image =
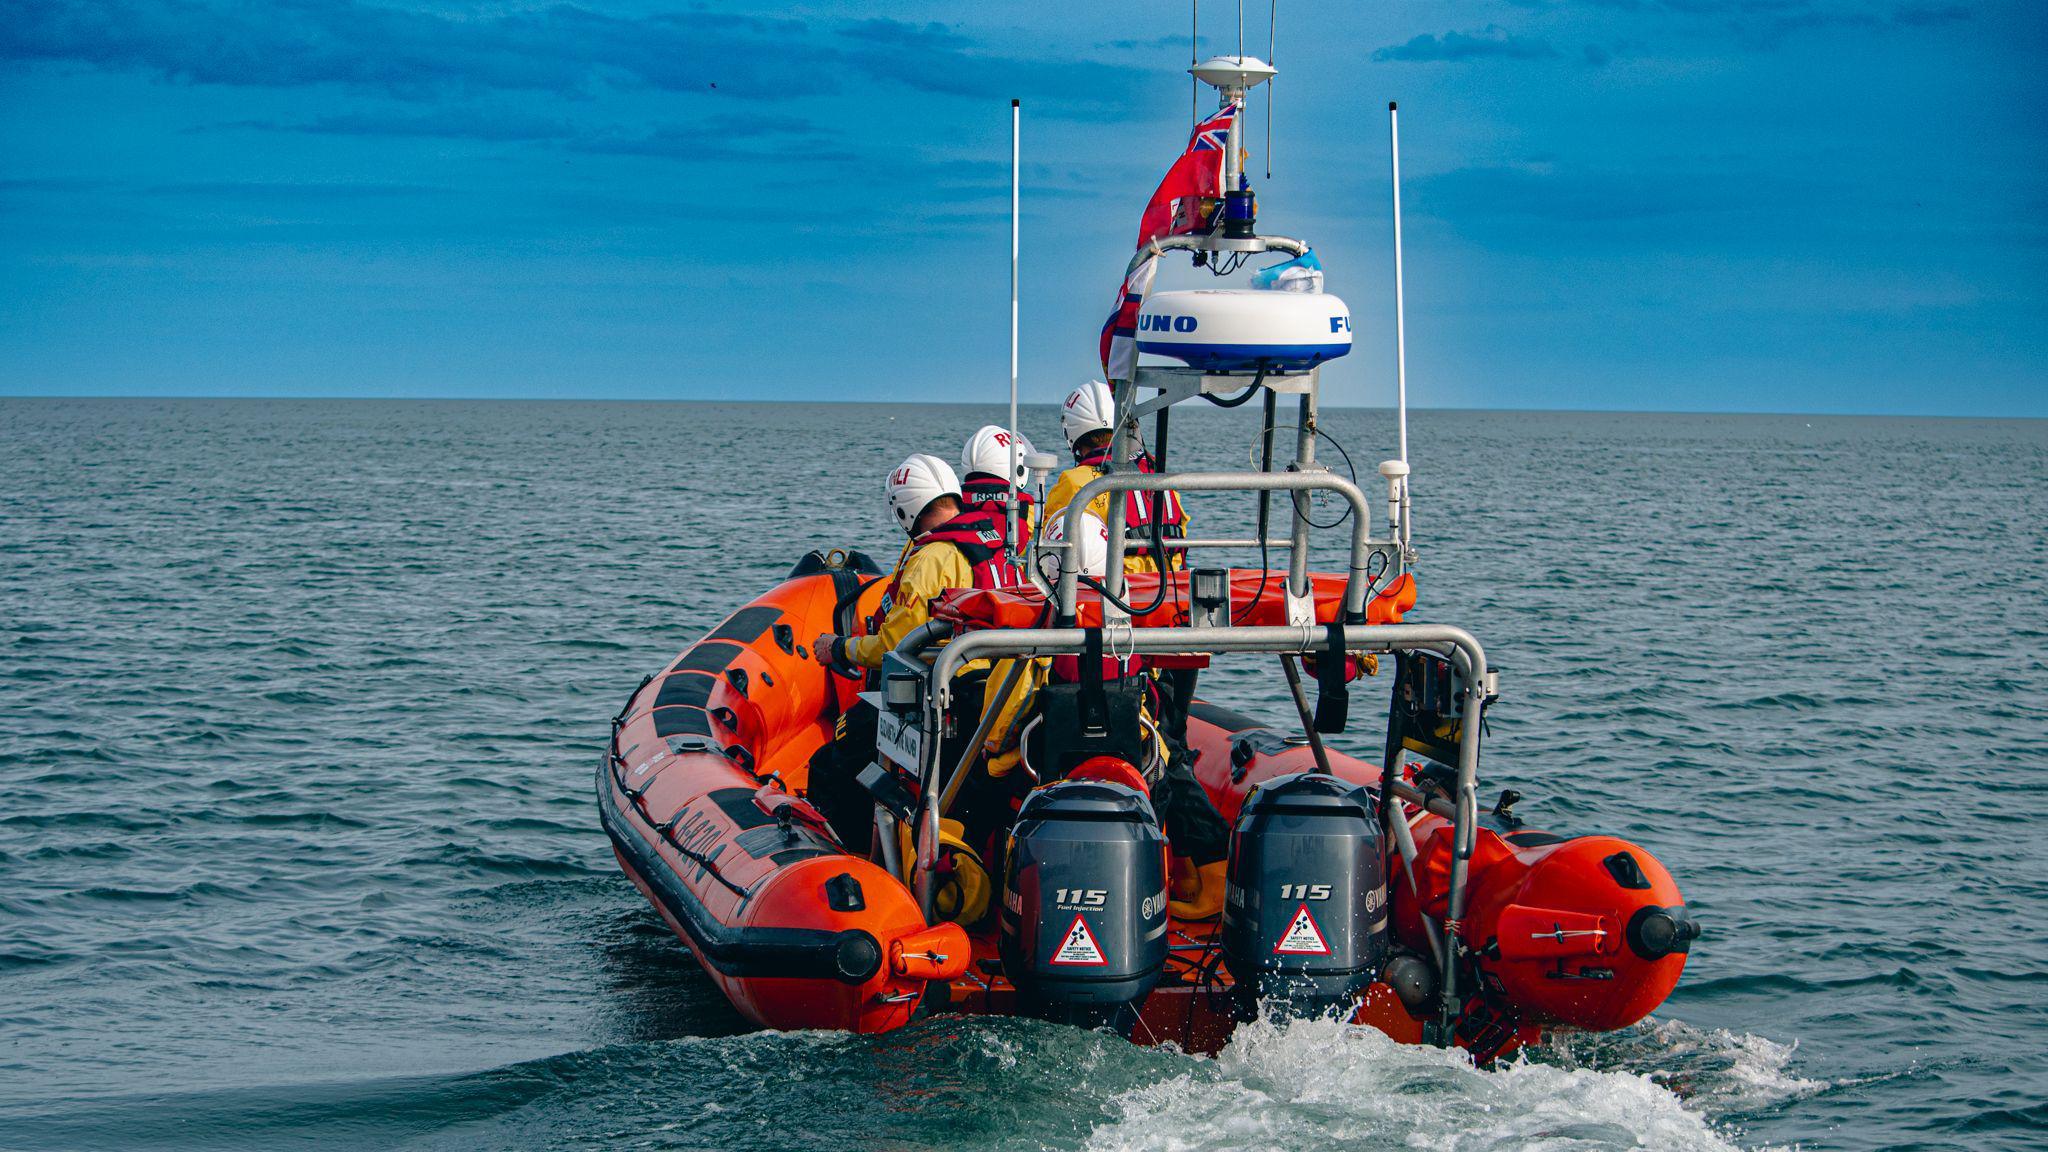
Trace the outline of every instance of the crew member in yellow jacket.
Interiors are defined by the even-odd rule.
[[[1039,523],[1048,524],[1063,514],[1083,487],[1104,474],[1111,459],[1114,400],[1109,386],[1101,381],[1090,381],[1073,390],[1066,398],[1061,413],[1062,428],[1074,456],[1075,465],[1061,473],[1047,497]],[[1170,548],[1171,540],[1186,536],[1187,516],[1178,494],[1168,491],[1159,493],[1125,492],[1126,541],[1150,545],[1154,503],[1157,496],[1160,534],[1168,544],[1167,558],[1171,569],[1185,568],[1185,551]],[[1159,571],[1155,555],[1149,548],[1123,557],[1125,573]],[[1088,511],[1107,523],[1112,493],[1103,493],[1090,502]],[[1149,456],[1141,452],[1134,464],[1141,473],[1156,470]]]
[[[895,520],[911,538],[864,636],[848,637],[827,633],[815,637],[812,657],[827,667],[840,662],[874,670],[907,635],[930,619],[933,602],[950,589],[1013,587],[1026,582],[1007,542],[1007,520],[999,506],[964,507],[959,479],[944,459],[915,453],[890,473],[885,491]],[[955,854],[952,877],[937,901],[942,914],[967,925],[987,911],[991,885],[978,857],[962,840],[960,824],[947,820],[942,831],[943,848]],[[847,786],[873,756],[872,711],[862,705],[841,719],[837,736],[836,779],[815,781],[813,792],[823,792],[838,809],[851,803],[857,813],[863,798]],[[954,707],[961,716],[979,716],[988,672],[985,662],[967,666],[953,684]],[[948,746],[940,753],[950,762],[962,749]]]
[[[1220,913],[1224,897],[1229,828],[1192,775],[1192,760],[1185,743],[1188,707],[1194,696],[1196,668],[1171,666],[1171,658],[1154,658],[1151,674],[1158,690],[1158,721],[1168,752],[1165,772],[1153,788],[1153,800],[1173,846],[1169,910],[1182,919],[1207,919]],[[1090,381],[1074,389],[1062,404],[1062,428],[1076,463],[1062,474],[1047,497],[1041,519],[1046,539],[1084,486],[1104,474],[1111,457],[1115,416],[1113,391],[1103,381]],[[1186,537],[1188,518],[1177,493],[1123,493],[1127,541],[1148,546],[1122,558],[1125,573],[1159,572],[1158,549],[1152,547],[1155,509],[1158,533],[1169,571],[1186,568],[1186,551],[1172,548],[1172,541]],[[1083,520],[1084,534],[1108,519],[1112,492],[1091,500]],[[1157,471],[1149,456],[1141,451],[1134,463],[1140,472]]]

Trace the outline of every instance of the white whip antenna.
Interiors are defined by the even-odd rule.
[[[1199,0],[1191,0],[1190,73],[1198,65],[1199,39]],[[1200,81],[1191,76],[1191,98],[1190,124],[1199,122],[1199,95]]]
[[[1012,156],[1010,286],[1010,367],[1007,488],[1005,497],[1007,537],[1011,550],[1021,557],[1023,553],[1018,530],[1018,457],[1019,303],[1021,120],[1021,101],[1012,99]]]
[[[1242,59],[1244,52],[1244,31],[1243,0],[1238,0],[1237,6],[1238,26],[1238,57]]]
[[[1405,465],[1408,461],[1408,444],[1405,359],[1405,312],[1401,231],[1400,173],[1397,104],[1389,101],[1389,114],[1392,163],[1392,191],[1396,324],[1395,341],[1397,365],[1397,415],[1399,431],[1399,458]]]
[[[1265,156],[1265,179],[1270,182],[1272,175],[1272,164],[1273,110],[1274,88],[1270,80],[1267,86],[1267,126]],[[1266,63],[1276,66],[1277,0],[1271,0],[1269,11],[1269,50]]]

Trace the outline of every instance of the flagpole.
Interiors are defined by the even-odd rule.
[[[1397,364],[1397,415],[1399,430],[1399,458],[1405,465],[1408,461],[1408,446],[1405,353],[1405,305],[1404,301],[1398,123],[1396,102],[1389,102],[1389,115],[1392,162],[1392,195],[1396,320],[1395,340]]]
[[[1018,432],[1019,328],[1020,172],[1021,101],[1012,99],[1012,150],[1010,300],[1010,322],[1009,453],[1006,498],[1007,539],[1013,552],[1021,558],[1023,551],[1018,531],[1017,491],[1019,455]]]

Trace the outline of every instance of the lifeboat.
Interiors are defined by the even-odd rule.
[[[616,716],[595,787],[602,822],[621,867],[742,1016],[766,1028],[885,1032],[932,1014],[1021,1015],[1113,1030],[1134,1040],[1209,1052],[1258,1015],[1339,1015],[1410,1042],[1458,1046],[1487,1062],[1555,1028],[1609,1030],[1639,1021],[1671,993],[1699,931],[1671,875],[1645,848],[1621,839],[1527,828],[1509,791],[1482,812],[1476,783],[1485,715],[1500,685],[1476,636],[1452,625],[1418,621],[1403,380],[1397,458],[1383,461],[1385,534],[1358,483],[1317,458],[1319,442],[1339,446],[1317,420],[1320,366],[1351,349],[1349,310],[1322,291],[1322,265],[1305,241],[1259,234],[1237,124],[1247,91],[1275,73],[1251,57],[1219,57],[1191,70],[1220,95],[1157,197],[1147,222],[1101,348],[1114,410],[1084,435],[1110,434],[1097,475],[1052,509],[1043,486],[1053,458],[1012,460],[1008,472],[1038,475],[1039,535],[983,584],[1022,578],[1031,586],[947,591],[872,671],[823,667],[805,646],[822,633],[853,636],[884,599],[882,573],[859,553],[813,554],[639,686]],[[1258,471],[1169,472],[1169,408],[1195,398],[1233,409],[1263,399]],[[1251,540],[1125,532],[1137,497],[1164,492],[1248,495],[1259,502]],[[1202,693],[1200,670],[1224,653],[1275,656],[1295,713],[1279,724]],[[1258,271],[1251,290],[1146,293],[1157,261],[1176,253],[1219,276],[1262,254],[1292,258]],[[1371,675],[1391,679],[1379,759],[1359,759],[1324,742],[1357,726],[1353,685]],[[1349,535],[1343,575],[1308,572],[1312,529]],[[1273,459],[1281,396],[1295,405],[1292,461]],[[1208,555],[1259,554],[1259,568],[1201,567]],[[1310,515],[1316,495],[1342,503],[1334,520]],[[1151,415],[1156,458],[1144,454],[1139,419]],[[1267,570],[1275,546],[1287,550],[1287,570]],[[1180,364],[1137,363],[1139,351]]]
[[[811,556],[643,683],[616,717],[597,785],[600,815],[621,867],[742,1016],[766,1028],[886,1032],[929,1013],[1040,1014],[1013,977],[996,914],[965,926],[925,914],[904,862],[850,850],[809,796],[812,770],[826,761],[838,717],[857,706],[862,685],[813,662],[803,638],[847,629],[881,593],[876,570],[863,556]],[[1439,1021],[1435,951],[1452,947],[1463,993],[1443,1040],[1490,1059],[1532,1040],[1546,1027],[1618,1029],[1647,1015],[1675,986],[1696,929],[1668,872],[1643,848],[1609,836],[1566,836],[1522,827],[1508,797],[1478,821],[1464,918],[1450,922],[1455,802],[1444,765],[1409,756],[1391,801],[1413,850],[1373,840],[1383,906],[1362,905],[1387,926],[1387,949],[1354,984],[1343,1010],[1403,1041],[1425,1041]],[[1275,811],[1347,792],[1376,808],[1384,767],[1325,749],[1326,773],[1304,736],[1218,704],[1197,700],[1189,709],[1186,739],[1198,781],[1220,814],[1238,828],[1233,856],[1247,856],[1248,801],[1281,794]],[[1132,1039],[1214,1051],[1252,1011],[1234,986],[1257,976],[1227,953],[1230,915],[1217,922],[1166,918],[1156,970],[1119,1025]],[[1042,620],[1045,594],[1021,590],[951,593],[936,614],[968,632]],[[1371,926],[1317,908],[1305,883],[1299,916],[1274,943],[1312,956]],[[1238,621],[1285,620],[1284,574],[1237,570],[1227,579]],[[1398,624],[1415,602],[1415,580],[1405,576],[1368,601],[1374,624]],[[1117,926],[1078,915],[1080,956],[1113,948]],[[1316,615],[1327,623],[1341,612],[1341,582],[1315,584]],[[1102,794],[1139,793],[1143,782],[1113,772],[1092,774]],[[1077,629],[1100,617],[1100,597],[1083,596]],[[1134,594],[1158,576],[1132,576]]]

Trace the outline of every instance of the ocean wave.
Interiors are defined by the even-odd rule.
[[[1752,1034],[1700,1028],[1679,1020],[1652,1018],[1627,1029],[1608,1034],[1558,1033],[1527,1055],[1530,1060],[1564,1067],[1623,1072],[1646,1076],[1713,1118],[1753,1114],[1825,1091],[1831,1083],[1801,1075],[1791,1069],[1798,1043],[1783,1043]]]
[[[1648,1148],[1726,1152],[1738,1147],[1706,1118],[1649,1075],[1518,1060],[1492,1071],[1477,1069],[1461,1052],[1400,1045],[1375,1030],[1322,1019],[1276,1025],[1262,1021],[1241,1028],[1226,1048],[1204,1067],[1128,1091],[1114,1102],[1119,1116],[1090,1133],[1089,1152],[1248,1152],[1351,1148],[1514,1149],[1579,1150]]]

